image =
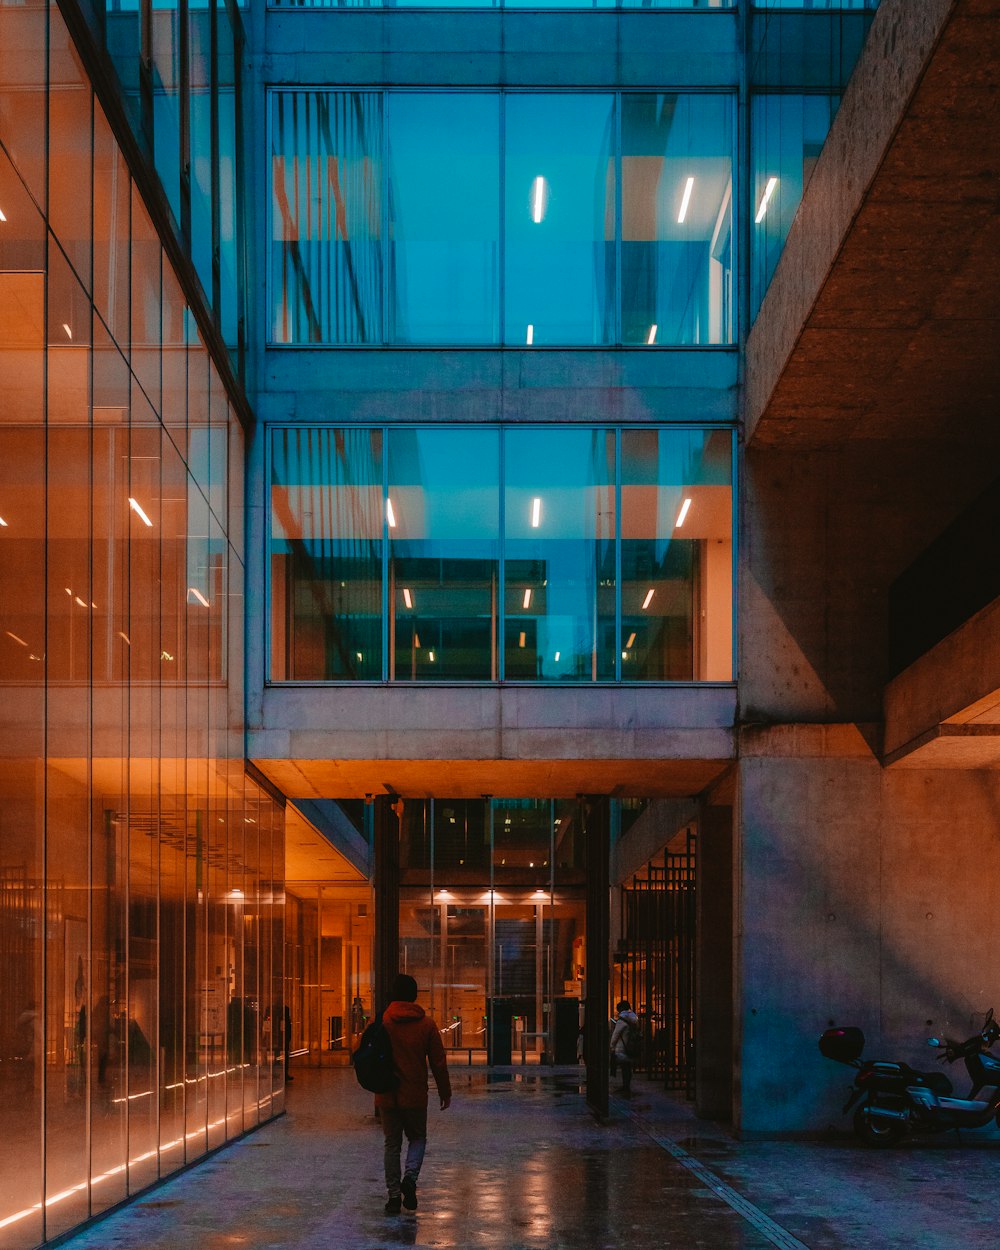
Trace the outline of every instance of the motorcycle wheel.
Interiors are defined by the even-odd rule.
[[[906,1133],[906,1121],[888,1120],[881,1121],[869,1119],[864,1113],[864,1106],[855,1113],[853,1124],[855,1133],[865,1145],[877,1148],[891,1147],[899,1143]]]

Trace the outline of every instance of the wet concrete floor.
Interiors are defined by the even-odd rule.
[[[686,1108],[638,1079],[631,1102],[614,1101],[612,1122],[599,1126],[586,1109],[575,1073],[534,1069],[502,1075],[456,1068],[454,1103],[447,1112],[430,1109],[428,1154],[421,1177],[418,1212],[385,1216],[380,1133],[369,1100],[348,1071],[299,1072],[289,1089],[287,1114],[68,1241],[71,1250],[342,1250],[388,1250],[397,1246],[499,1250],[749,1250],[777,1246],[790,1250],[954,1250],[996,1246],[1000,1237],[1000,1141],[912,1143],[891,1152],[871,1152],[847,1139],[804,1143],[737,1143],[721,1128],[695,1120]]]

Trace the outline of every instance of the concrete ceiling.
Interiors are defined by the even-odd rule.
[[[912,440],[1000,448],[1000,118],[1000,14],[996,0],[884,0],[788,239],[786,250],[748,343],[747,435],[756,446],[801,450],[839,445],[848,440]],[[996,461],[970,466],[969,497],[996,473]]]
[[[354,760],[258,759],[253,762],[282,792],[293,798],[362,798],[366,795],[391,792],[404,797],[477,798],[485,794],[501,797],[540,797],[569,798],[581,793],[613,794],[617,797],[677,797],[698,794],[720,777],[731,764],[729,760],[414,760]]]

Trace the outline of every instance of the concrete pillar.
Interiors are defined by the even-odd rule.
[[[729,806],[709,806],[704,808],[698,823],[696,900],[696,1053],[695,1092],[697,1113],[704,1118],[727,1122],[732,1118],[733,1055],[733,810]]]

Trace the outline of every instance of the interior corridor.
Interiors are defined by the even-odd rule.
[[[431,1101],[429,1141],[416,1214],[384,1215],[380,1135],[369,1100],[348,1071],[300,1069],[288,1091],[288,1113],[67,1242],[75,1250],[224,1250],[385,1250],[394,1246],[486,1248],[493,1250],[698,1250],[761,1250],[775,1245],[787,1250],[952,1250],[993,1246],[1000,1201],[993,1179],[998,1142],[958,1145],[952,1139],[874,1155],[847,1141],[738,1143],[641,1080],[629,1105],[613,1098],[611,1122],[600,1126],[586,1109],[575,1069],[515,1068],[495,1073],[455,1066],[453,1107],[442,1114]],[[978,1203],[958,1202],[962,1192],[978,1194]]]

